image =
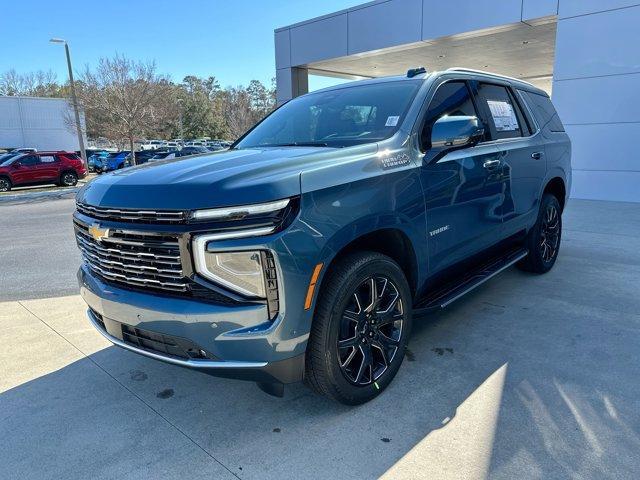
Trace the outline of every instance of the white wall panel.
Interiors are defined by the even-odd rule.
[[[11,147],[31,147],[41,150],[79,150],[76,132],[68,124],[70,113],[67,101],[63,99],[35,98],[30,97],[0,97],[0,146]]]
[[[290,28],[291,42],[291,64],[294,66],[329,58],[344,56],[348,54],[347,23],[347,13],[325,18]]]
[[[385,48],[398,45],[421,41],[422,19],[422,0],[391,0],[383,3],[374,4],[348,12],[348,49],[350,54]]]
[[[640,184],[640,172],[597,171],[585,171],[574,169],[573,173],[572,190],[571,197],[576,198],[617,201],[640,202],[639,188]]]
[[[566,124],[609,123],[640,122],[640,74],[625,75],[571,80],[555,81],[553,85],[553,100],[562,120]]]
[[[566,125],[566,130],[572,141],[572,164],[574,169],[597,170],[634,171],[640,172],[640,156],[635,139],[640,138],[640,123],[630,123],[627,124]]]
[[[276,31],[274,37],[275,45],[275,49],[276,69],[282,68],[286,68],[291,66],[290,57],[291,53],[290,46],[290,32],[288,28],[284,30]]]
[[[426,40],[463,33],[520,22],[522,9],[522,0],[423,0],[423,39]]]
[[[559,9],[559,18],[564,18],[579,15],[585,15],[604,11],[618,8],[622,8],[640,4],[639,0],[560,0]]]
[[[590,15],[575,17],[560,21],[560,26],[557,37],[555,71],[555,79],[571,78],[640,72],[640,6],[630,8],[610,11],[595,15]]]

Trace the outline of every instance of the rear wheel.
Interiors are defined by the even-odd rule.
[[[307,350],[305,381],[315,390],[344,404],[357,405],[373,399],[385,389],[395,376],[403,360],[411,328],[412,302],[409,286],[401,269],[392,259],[377,253],[365,252],[347,256],[334,267],[325,281],[319,296]]]
[[[8,178],[4,177],[0,177],[0,192],[6,192],[11,190],[11,182]]]
[[[60,184],[63,186],[74,186],[78,183],[78,178],[75,172],[64,172],[61,177]]]
[[[536,273],[547,273],[554,265],[558,255],[561,241],[562,227],[561,209],[557,198],[551,194],[544,194],[541,203],[537,221],[533,228],[528,232],[525,244],[529,252],[527,256],[518,265],[521,269]]]

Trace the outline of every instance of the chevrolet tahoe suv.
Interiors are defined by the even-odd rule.
[[[389,385],[401,366],[414,318],[441,309],[511,265],[542,275],[553,267],[559,252],[563,213],[571,183],[571,143],[547,94],[529,83],[488,73],[463,69],[427,73],[423,68],[410,70],[406,76],[373,79],[340,85],[295,98],[272,112],[225,151],[203,156],[162,161],[104,175],[80,190],[74,220],[77,242],[84,260],[78,274],[81,293],[89,307],[88,319],[112,343],[145,356],[215,375],[255,381],[267,392],[282,396],[283,385],[304,380],[313,390],[346,404],[360,404],[377,396]]]

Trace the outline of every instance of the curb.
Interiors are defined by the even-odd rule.
[[[11,205],[27,203],[34,203],[43,200],[55,200],[75,197],[75,196],[82,186],[78,186],[74,187],[70,187],[62,189],[56,189],[51,191],[27,192],[12,194],[0,195],[0,205]]]

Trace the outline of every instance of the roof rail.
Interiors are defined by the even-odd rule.
[[[527,81],[513,77],[508,76],[494,73],[486,71],[475,69],[460,67],[451,67],[445,71],[453,71],[470,73],[481,74],[489,76],[517,81],[531,86],[535,88],[539,88]]]

